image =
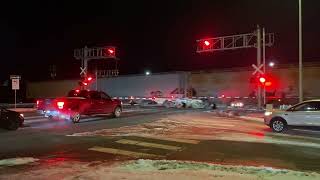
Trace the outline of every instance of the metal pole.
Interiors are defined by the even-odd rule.
[[[16,95],[16,89],[14,90],[15,92],[15,110],[16,108],[16,98],[17,100]]]
[[[98,91],[98,73],[97,66],[96,64],[96,69],[95,73],[96,79],[96,91]]]
[[[263,28],[263,34],[262,32],[263,38],[262,36],[263,46],[262,52],[263,54],[263,71],[265,75],[266,72],[266,58],[265,60],[266,56],[266,52],[265,39],[265,28]],[[263,93],[263,103],[265,106],[266,102],[266,88],[264,84]]]
[[[303,55],[302,48],[302,5],[301,0],[299,0],[299,102],[302,102],[303,100],[303,68],[302,59]]]
[[[257,66],[259,67],[261,64],[261,34],[260,30],[261,32],[259,25],[257,27],[257,33],[256,31],[257,35]],[[258,103],[258,109],[261,109],[261,87],[259,84],[258,89],[257,97]]]
[[[188,73],[189,72],[185,72],[184,75],[184,96],[185,98],[189,97],[187,96],[188,92],[188,76],[189,78]]]

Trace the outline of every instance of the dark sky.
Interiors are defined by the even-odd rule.
[[[144,1],[137,0],[133,1],[121,0],[107,1],[96,1],[92,0],[83,2],[77,1],[21,1],[3,5],[1,11],[0,38],[1,42],[0,79],[7,79],[9,74],[21,74],[26,79],[46,79],[49,75],[49,64],[57,64],[58,78],[78,77],[80,62],[73,58],[73,49],[85,46],[97,46],[114,45],[118,47],[118,53],[120,60],[120,74],[142,73],[146,68],[156,72],[160,72],[180,70],[194,70],[240,66],[249,66],[256,61],[255,49],[247,49],[232,51],[216,52],[212,54],[195,54],[196,39],[207,37],[212,37],[252,32],[258,24],[265,27],[268,32],[274,32],[276,36],[275,46],[267,50],[267,59],[274,59],[280,63],[298,62],[298,0],[198,0],[190,1],[186,0],[152,1],[148,0]],[[320,56],[320,26],[318,22],[320,18],[320,2],[316,0],[305,0],[303,6],[304,36],[304,58],[308,61],[320,61]]]

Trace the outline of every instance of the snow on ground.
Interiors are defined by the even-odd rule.
[[[24,157],[20,158],[13,158],[0,160],[0,167],[3,166],[11,166],[20,165],[29,164],[37,161],[40,160],[35,158],[29,157]]]
[[[228,180],[266,179],[275,179],[306,180],[319,179],[320,175],[316,173],[302,172],[264,167],[236,166],[217,165],[213,164],[179,161],[157,160],[145,160],[141,159],[139,160],[112,164],[105,162],[93,162],[89,163],[79,162],[63,162],[54,166],[44,165],[26,170],[20,174],[15,173],[3,175],[0,175],[0,179],[22,179],[39,180],[45,179],[49,180],[62,179],[68,180],[81,179],[111,179],[116,180],[120,179],[141,180],[186,180],[190,179],[195,180],[211,179]]]
[[[292,135],[280,134],[273,133],[269,128],[262,123],[253,123],[239,119],[233,118],[213,116],[209,114],[199,113],[185,113],[187,114],[171,115],[154,122],[131,126],[127,126],[111,129],[105,129],[96,131],[79,133],[72,134],[67,136],[136,136],[152,138],[158,138],[160,137],[167,138],[201,140],[221,140],[230,141],[253,142],[288,145],[300,146],[305,147],[320,148],[320,140],[316,138],[296,136]]]

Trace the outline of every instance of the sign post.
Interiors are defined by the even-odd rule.
[[[16,94],[17,90],[21,89],[20,88],[20,82],[21,76],[17,75],[11,75],[10,78],[12,82],[12,90],[14,90],[15,98],[14,103],[15,101],[15,105],[14,106],[16,110],[17,95],[17,92]]]

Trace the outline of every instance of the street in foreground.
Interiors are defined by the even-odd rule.
[[[0,151],[0,179],[69,179],[198,179],[291,179],[320,179],[320,157],[318,153],[320,146],[320,132],[309,131],[291,130],[283,134],[275,134],[262,122],[243,119],[235,117],[223,117],[215,112],[196,110],[182,110],[155,108],[149,109],[135,108],[125,113],[122,118],[114,119],[103,117],[97,117],[79,124],[74,124],[67,122],[50,122],[34,121],[27,127],[14,132],[1,131],[0,143],[4,145]]]

